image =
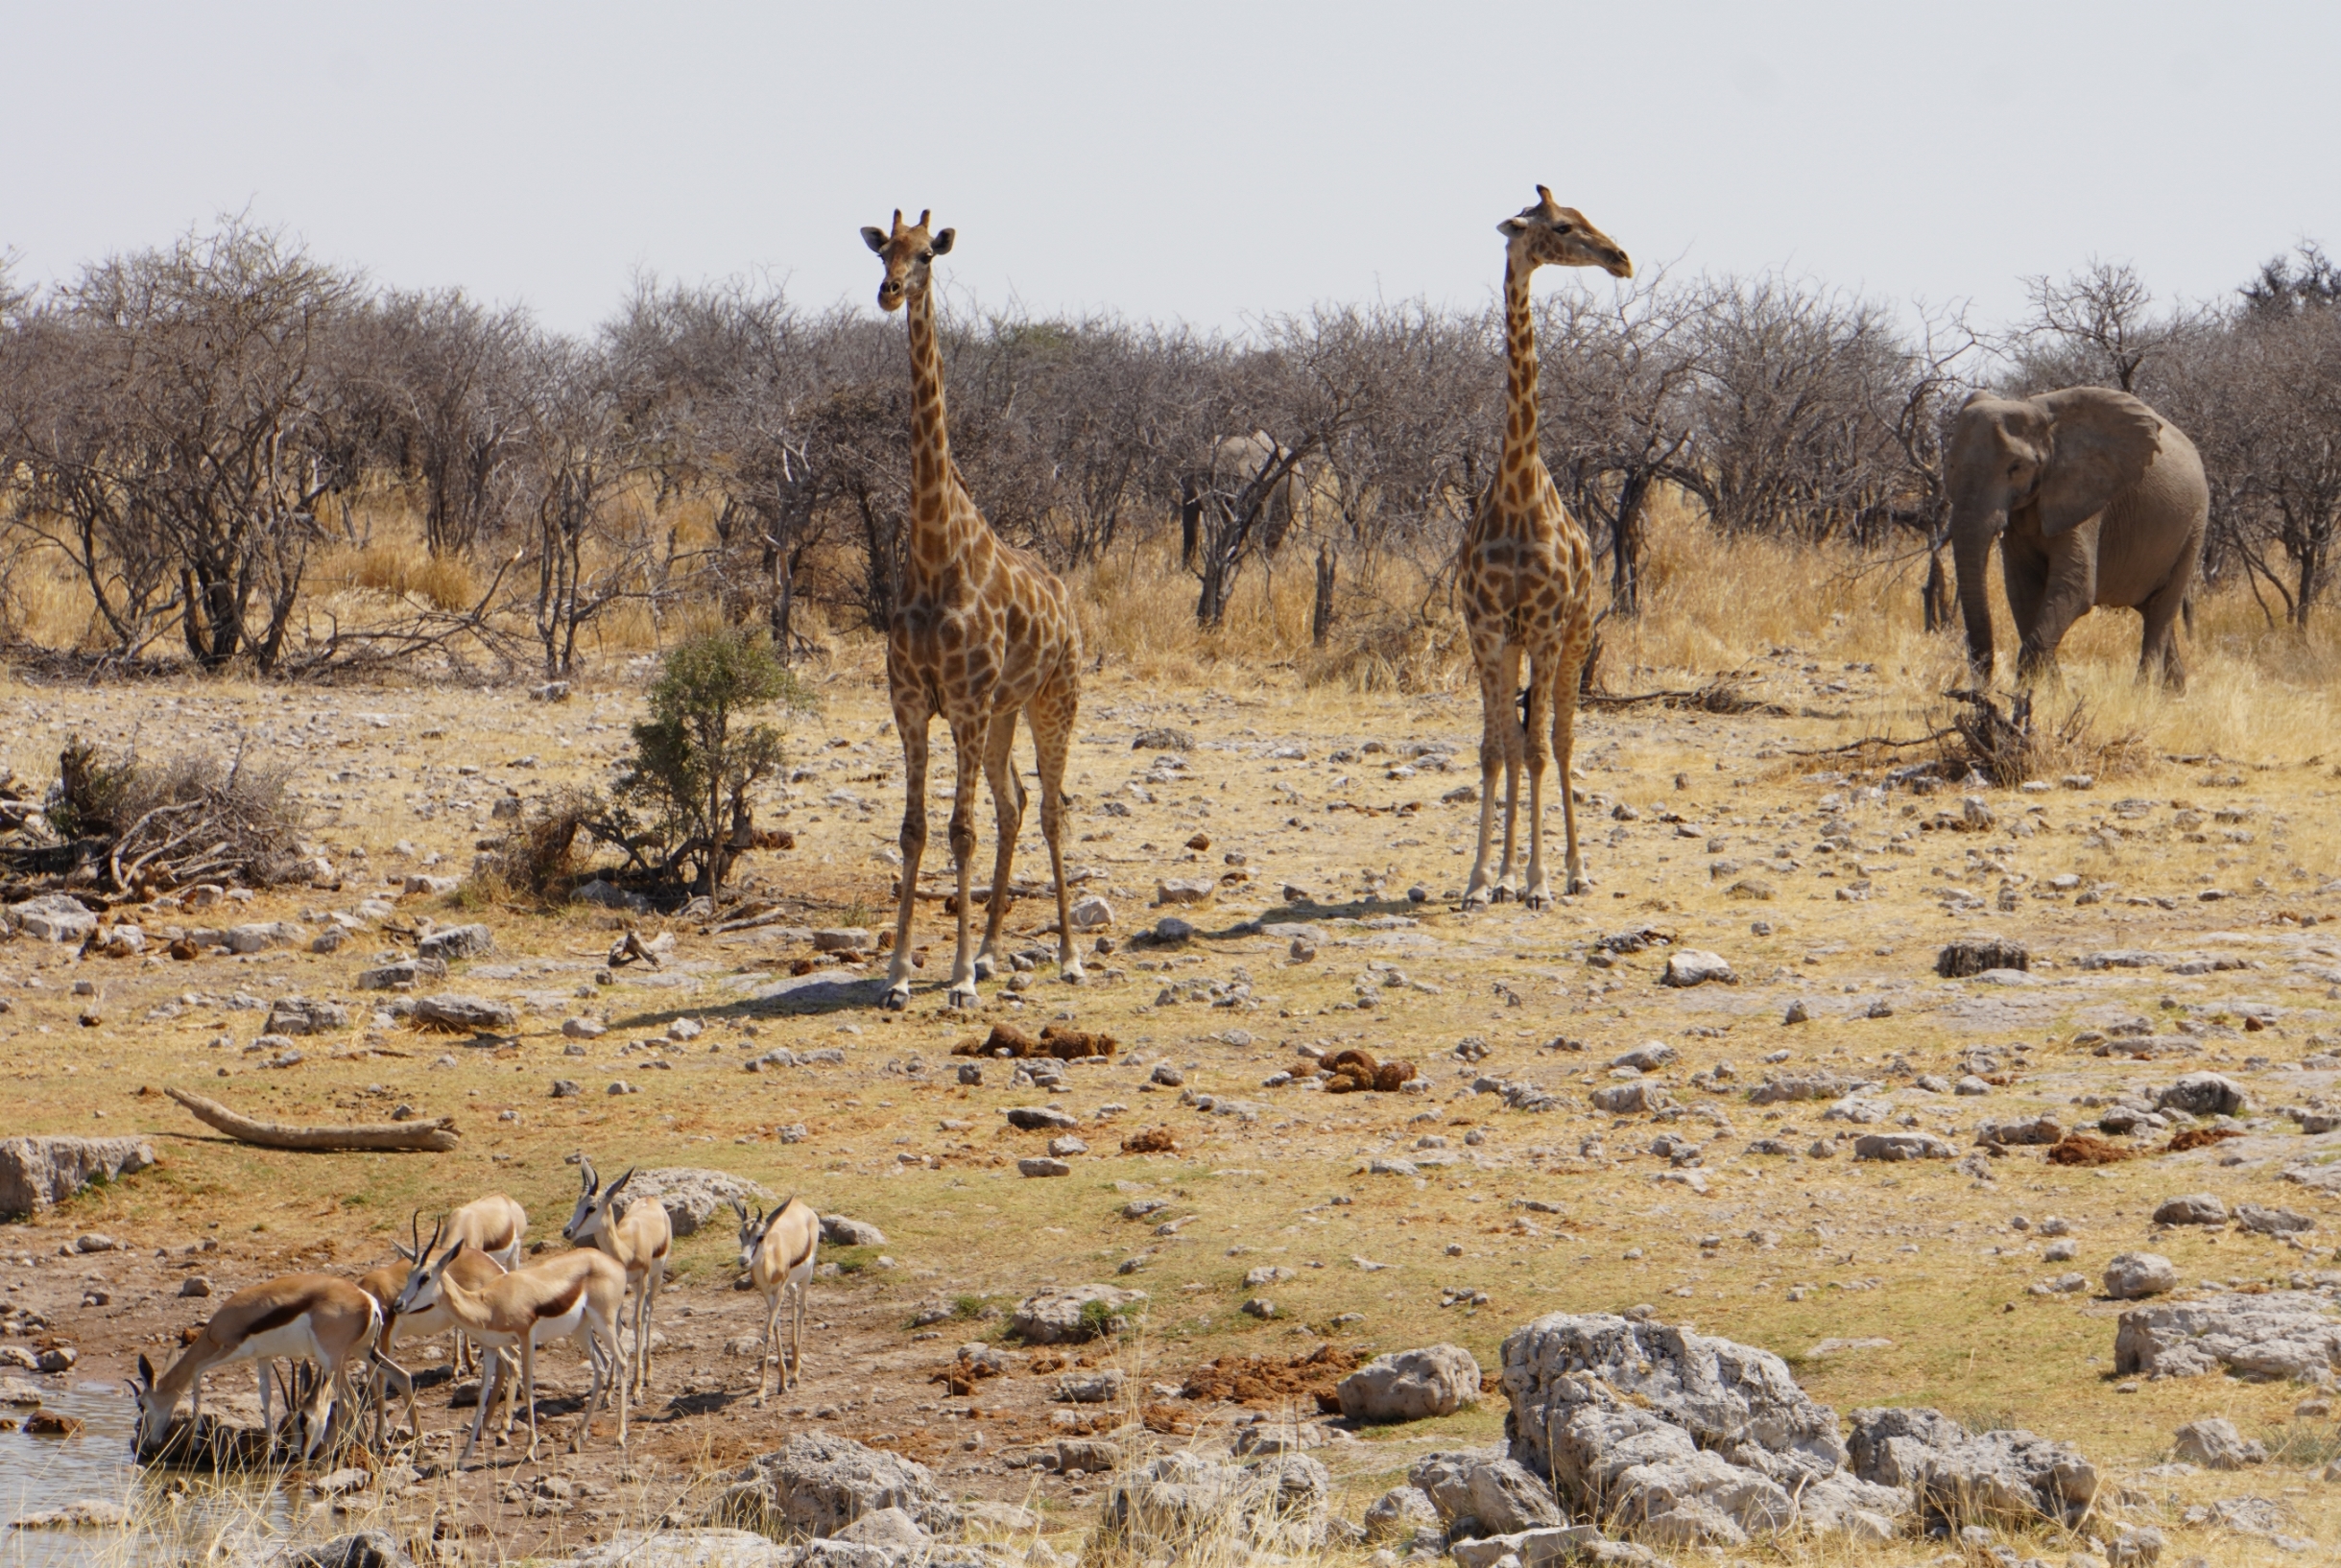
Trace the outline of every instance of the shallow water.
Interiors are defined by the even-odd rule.
[[[0,1531],[0,1568],[53,1568],[176,1563],[184,1555],[224,1537],[257,1541],[281,1534],[291,1527],[295,1513],[283,1489],[266,1478],[221,1479],[198,1472],[141,1468],[130,1455],[134,1405],[119,1386],[85,1383],[69,1388],[45,1390],[42,1409],[82,1420],[83,1433],[66,1438],[27,1437],[22,1431],[0,1432],[0,1525],[89,1498],[125,1508],[136,1529]],[[21,1418],[32,1412],[12,1409],[6,1414]]]

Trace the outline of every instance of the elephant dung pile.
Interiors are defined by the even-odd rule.
[[[1111,1034],[1050,1026],[1043,1028],[1038,1039],[1011,1023],[995,1024],[988,1038],[980,1042],[970,1037],[954,1046],[951,1054],[956,1057],[1009,1058],[1013,1059],[1050,1058],[1064,1060],[1112,1057],[1120,1043]]]
[[[1396,1092],[1399,1087],[1417,1077],[1417,1066],[1408,1060],[1378,1061],[1367,1052],[1355,1049],[1346,1049],[1323,1060],[1323,1066],[1333,1075],[1325,1084],[1325,1093],[1366,1092]]]

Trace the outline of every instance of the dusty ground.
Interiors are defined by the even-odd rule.
[[[734,1290],[729,1226],[681,1241],[659,1319],[666,1342],[625,1471],[605,1426],[579,1457],[477,1470],[373,1507],[489,1532],[512,1555],[659,1514],[715,1466],[816,1426],[901,1448],[969,1495],[1034,1503],[1072,1531],[1093,1487],[1009,1463],[1093,1410],[1052,1404],[1040,1351],[966,1398],[930,1380],[961,1342],[999,1335],[999,1309],[1039,1286],[1106,1279],[1151,1293],[1142,1332],[1112,1355],[1146,1390],[1218,1357],[1460,1342],[1492,1369],[1504,1333],[1540,1312],[1634,1307],[1781,1352],[1827,1403],[1918,1402],[2072,1440],[2117,1478],[2165,1460],[2172,1427],[2209,1414],[2288,1443],[2289,1461],[2248,1475],[2143,1478],[2132,1509],[2218,1562],[2268,1548],[2178,1523],[2186,1504],[2246,1493],[2281,1497],[2319,1540],[2341,1537],[2341,1503],[2317,1474],[2336,1446],[2329,1420],[2293,1421],[2304,1390],[2211,1377],[2126,1387],[2110,1374],[2115,1303],[2025,1287],[2150,1243],[2195,1281],[2273,1282],[2331,1268],[2335,1200],[2281,1174],[2329,1145],[2273,1111],[2332,1091],[2333,1071],[2299,1065],[2341,1038],[2341,933],[2329,737],[2305,725],[2282,757],[2164,761],[2089,788],[1876,795],[1810,750],[1854,739],[1886,695],[1880,676],[1778,650],[1755,694],[1805,718],[1628,711],[1580,725],[1580,820],[1595,891],[1549,912],[1458,913],[1477,807],[1444,797],[1477,779],[1475,701],[1300,692],[1272,672],[1206,689],[1093,677],[1075,759],[1072,867],[1114,905],[1119,948],[1072,989],[1044,962],[1022,999],[992,982],[977,1020],[941,1010],[949,947],[939,902],[920,906],[928,962],[907,1015],[875,1010],[877,964],[790,973],[812,948],[786,926],[711,937],[699,924],[573,908],[557,915],[391,891],[407,871],[461,872],[502,797],[601,774],[637,704],[621,686],[543,707],[502,693],[0,685],[5,762],[44,779],[67,732],[157,748],[253,744],[299,760],[315,837],[346,874],[342,889],[265,891],[239,908],[141,914],[146,932],[394,906],[338,952],[89,961],[25,939],[0,948],[0,1059],[14,1086],[10,1129],[150,1135],[162,1166],[0,1233],[0,1283],[82,1353],[75,1380],[116,1377],[205,1311],[174,1292],[188,1271],[226,1291],[293,1267],[362,1271],[409,1221],[500,1187],[553,1239],[575,1198],[574,1150],[602,1166],[714,1166],[884,1228],[884,1247],[825,1251],[801,1390],[752,1410],[752,1361],[725,1347],[758,1322],[759,1298]],[[2028,1149],[1978,1168],[1814,1157],[1824,1105],[1751,1105],[1745,1091],[1768,1073],[1827,1068],[1880,1078],[1901,1116],[1967,1150],[1976,1127],[2149,1084],[2205,1066],[2236,1078],[2268,1111],[2243,1141],[2088,1171],[2051,1166]],[[742,891],[800,907],[805,927],[887,923],[901,770],[877,686],[864,671],[832,678],[795,740],[799,775],[763,822],[794,830],[797,848],[751,857]],[[383,1017],[353,977],[424,920],[490,922],[498,952],[459,966],[443,988],[518,1001],[523,1027],[494,1041],[428,1035]],[[169,1084],[284,1120],[375,1119],[399,1103],[458,1117],[465,1147],[449,1155],[277,1155],[224,1142],[155,1092]],[[1111,1065],[1068,1067],[1061,1091],[957,1082],[951,1046],[1003,1018],[1111,1031],[1124,1046]],[[1339,1437],[1322,1452],[1362,1501],[1429,1445],[1493,1437],[1502,1401],[1444,1422]],[[1308,1044],[1413,1058],[1428,1093],[1340,1096],[1264,1083]],[[2160,1198],[2201,1190],[2315,1215],[2305,1245],[2148,1223]],[[1591,1110],[1616,1055],[1653,1039],[1682,1054],[1657,1076],[1689,1110],[1668,1126]],[[272,997],[340,998],[360,1022],[275,1069],[249,1051]],[[1088,1150],[1060,1180],[1017,1176],[1050,1135],[1006,1128],[1003,1107],[1054,1102],[1080,1116]],[[2029,944],[2030,981],[1938,980],[1937,948],[1979,932]],[[1223,880],[1183,945],[1139,943],[1159,880]],[[596,981],[614,931],[675,934],[667,968]],[[1722,953],[1739,983],[1671,990],[1655,980],[1681,947]],[[1549,1089],[1561,1108],[1517,1111],[1470,1087],[1482,1075]],[[1146,1392],[1159,1427],[1233,1418],[1230,1407]],[[1647,922],[1675,940],[1596,965],[1596,939]],[[743,1072],[773,1047],[842,1050],[843,1063]],[[2144,1024],[2153,1059],[2098,1055],[2095,1037]],[[1192,731],[1182,768],[1133,738],[1159,725]],[[2050,1265],[2038,1222],[2066,1219],[2079,1256]],[[1995,821],[1974,832],[1929,824],[1963,818],[1961,793],[1982,795]],[[1124,1136],[1169,1128],[1177,1153],[1121,1155]],[[582,1014],[609,1025],[576,1057],[560,1025]],[[1996,1081],[1978,1098],[1916,1087],[1972,1073]],[[1695,1166],[1647,1152],[1660,1132],[1701,1145]],[[63,1257],[60,1247],[95,1230],[128,1250]],[[1035,938],[1053,907],[1021,902],[1011,927]],[[1018,880],[1046,875],[1032,815]],[[435,1435],[461,1419],[440,1390],[424,1407]],[[552,1472],[585,1485],[566,1502],[533,1495]],[[2083,967],[2113,949],[2150,953],[2142,967]],[[556,1359],[552,1386],[580,1391],[582,1367]],[[689,1042],[657,1044],[681,1017],[705,1026]],[[913,1327],[928,1303],[971,1315]],[[1868,1557],[1923,1560],[1917,1541]]]

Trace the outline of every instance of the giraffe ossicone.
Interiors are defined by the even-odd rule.
[[[1531,910],[1546,908],[1553,898],[1543,862],[1543,786],[1548,715],[1553,761],[1557,759],[1565,836],[1565,894],[1587,891],[1569,781],[1578,689],[1591,634],[1592,558],[1587,535],[1565,508],[1538,448],[1538,360],[1529,287],[1535,270],[1545,265],[1596,268],[1624,279],[1634,274],[1628,254],[1574,209],[1558,205],[1547,187],[1537,186],[1539,201],[1497,226],[1507,244],[1504,287],[1508,392],[1500,463],[1473,515],[1462,551],[1459,588],[1483,704],[1482,778],[1477,851],[1463,903],[1468,909],[1518,896]],[[1516,868],[1519,779],[1524,768],[1529,780],[1528,848],[1524,880]],[[1503,844],[1500,863],[1491,876],[1489,858],[1502,773]],[[1526,665],[1525,706],[1515,703]]]
[[[943,373],[932,296],[931,263],[952,249],[954,229],[929,230],[930,211],[908,226],[896,208],[889,230],[866,226],[861,234],[885,267],[877,300],[885,311],[905,308],[913,386],[911,494],[899,583],[888,627],[887,679],[906,769],[901,883],[886,1006],[907,1008],[913,961],[911,936],[919,871],[926,842],[925,791],[930,721],[940,716],[951,731],[957,767],[948,836],[956,876],[957,947],[945,1003],[954,1008],[978,1004],[977,980],[991,977],[1010,898],[1010,871],[1028,796],[1013,766],[1012,748],[1019,714],[1032,732],[1041,796],[1041,830],[1051,862],[1057,906],[1061,979],[1078,985],[1085,976],[1073,940],[1063,848],[1063,777],[1078,709],[1081,636],[1068,590],[1039,560],[1001,540],[983,518],[950,458]],[[981,952],[970,955],[974,796],[979,771],[991,787],[996,813],[996,853]]]

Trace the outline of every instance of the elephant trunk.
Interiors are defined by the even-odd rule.
[[[1994,639],[1987,578],[1991,546],[2007,525],[2006,511],[1998,511],[1965,518],[1954,516],[1951,533],[1958,596],[1965,627],[1971,665],[1982,680],[1990,680],[1994,662]]]

